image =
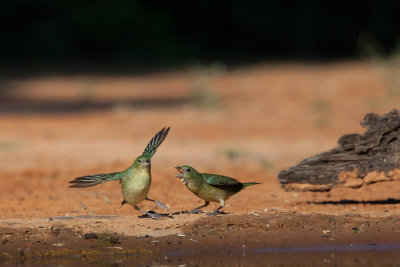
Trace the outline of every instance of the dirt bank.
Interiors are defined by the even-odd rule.
[[[144,260],[149,258],[165,263],[165,257],[176,260],[181,256],[190,254],[194,256],[220,254],[238,254],[260,250],[271,253],[283,252],[306,247],[317,250],[322,247],[333,250],[342,250],[346,245],[349,249],[361,245],[369,247],[373,250],[378,246],[392,244],[400,250],[400,216],[391,216],[375,218],[370,216],[352,215],[337,216],[316,214],[313,215],[272,211],[268,212],[260,211],[245,215],[221,215],[213,217],[181,214],[160,220],[140,219],[134,216],[90,216],[60,217],[41,219],[4,219],[0,221],[2,262],[29,261],[49,259],[55,256],[67,260],[72,257],[87,260],[98,261],[100,257],[118,257],[135,255]]]

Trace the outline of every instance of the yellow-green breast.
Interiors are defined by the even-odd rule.
[[[125,201],[129,204],[133,206],[137,205],[144,200],[147,196],[150,189],[151,181],[151,175],[150,170],[146,169],[141,169],[133,172],[128,175],[122,179],[122,194]]]

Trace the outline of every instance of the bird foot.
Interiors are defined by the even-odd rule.
[[[205,212],[197,208],[196,208],[194,209],[189,213],[194,214],[200,214]]]
[[[161,217],[161,214],[151,211],[147,212],[144,214],[138,217],[141,218],[146,218],[157,219]]]
[[[160,218],[162,217],[175,218],[170,214],[163,214],[152,211],[149,211],[144,214],[138,217],[141,218],[150,218],[155,220]]]
[[[214,212],[210,212],[206,214],[209,216],[215,216],[219,214],[223,215],[224,214],[230,214],[223,211],[219,211],[215,210]]]
[[[156,205],[155,208],[159,207],[164,210],[168,212],[169,212],[169,208],[164,204],[156,200],[155,201]]]

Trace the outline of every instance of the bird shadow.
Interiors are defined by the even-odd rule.
[[[168,108],[179,107],[191,101],[186,97],[172,97],[174,96],[159,98],[144,97],[140,98],[119,100],[101,100],[103,101],[87,99],[71,101],[73,100],[33,99],[24,96],[12,97],[5,96],[0,94],[0,114],[30,114],[47,113],[56,114],[73,113],[97,111],[110,110],[120,107],[127,107],[133,109]]]
[[[190,214],[196,214],[191,212],[192,211],[185,210],[181,210],[183,211],[179,211],[171,213],[171,215],[175,215]]]
[[[307,204],[326,205],[328,204],[335,205],[345,205],[364,204],[376,205],[395,204],[400,204],[400,199],[389,198],[385,200],[372,200],[362,201],[345,199],[337,201],[307,201]]]
[[[232,213],[223,212],[225,211],[220,211],[216,214],[214,214],[202,212],[195,213],[191,211],[185,210],[181,210],[183,211],[178,211],[170,214],[173,215],[180,215],[197,214],[202,214],[204,213],[208,215],[208,216],[217,215],[225,215],[230,214]]]
[[[174,219],[173,214],[169,213],[158,213],[154,211],[148,211],[147,214],[144,214],[140,216],[137,217],[142,218],[149,218],[154,219],[165,218],[169,218]]]

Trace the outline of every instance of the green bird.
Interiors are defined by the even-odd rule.
[[[122,190],[123,200],[120,205],[128,204],[132,206],[136,209],[144,213],[154,219],[160,217],[160,214],[147,212],[136,206],[144,200],[155,202],[158,207],[168,211],[167,206],[158,201],[148,198],[148,194],[151,186],[151,159],[160,145],[164,140],[168,134],[170,127],[166,128],[165,127],[152,138],[141,156],[137,157],[130,167],[123,171],[105,174],[90,175],[76,178],[68,183],[72,183],[71,188],[84,188],[94,186],[106,182],[119,180],[122,185]]]
[[[220,206],[213,212],[207,215],[213,215],[222,214],[225,212],[220,211],[224,206],[227,199],[239,192],[243,189],[249,186],[255,185],[260,183],[253,182],[249,183],[242,183],[232,178],[225,176],[214,174],[200,173],[192,167],[188,166],[178,166],[174,167],[180,172],[174,177],[180,178],[182,183],[193,193],[197,196],[205,201],[205,204],[194,209],[191,213],[199,213],[203,212],[200,209],[207,206],[212,202],[219,202]]]

